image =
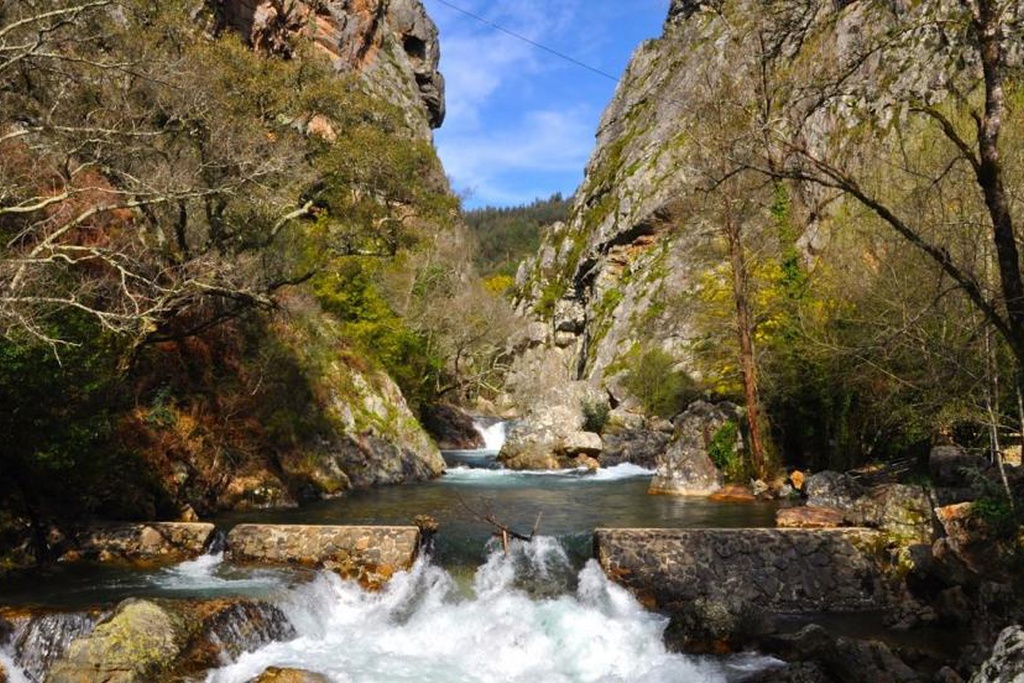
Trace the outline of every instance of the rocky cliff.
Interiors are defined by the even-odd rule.
[[[568,221],[549,227],[537,256],[521,264],[516,279],[519,312],[543,323],[523,348],[555,350],[565,361],[538,374],[533,351],[524,352],[512,374],[511,394],[535,381],[559,387],[576,381],[605,396],[621,417],[651,412],[651,399],[627,380],[649,356],[664,359],[662,371],[687,379],[699,393],[738,396],[738,354],[730,350],[736,341],[732,278],[725,228],[732,221],[745,242],[751,298],[755,306],[787,287],[777,269],[806,270],[834,245],[838,217],[856,210],[824,185],[790,180],[773,185],[766,174],[731,173],[738,168],[789,164],[796,148],[806,157],[837,158],[877,181],[877,150],[890,148],[894,122],[906,117],[911,102],[941,102],[956,78],[978,78],[953,35],[936,40],[952,23],[947,5],[880,2],[780,2],[771,6],[744,0],[712,2],[673,0],[662,36],[638,47],[600,123],[594,151]],[[693,396],[681,391],[667,417],[679,413]],[[856,262],[870,246],[839,246]],[[907,123],[902,135],[919,135],[921,127]],[[762,305],[758,314],[778,313]]]
[[[371,89],[403,110],[409,123],[418,134],[429,138],[429,130],[440,126],[445,118],[444,79],[438,68],[440,53],[437,29],[419,0],[341,0],[286,2],[279,0],[212,0],[221,25],[237,31],[257,50],[289,57],[302,40],[312,41],[318,49],[326,53],[339,72],[358,72]]]

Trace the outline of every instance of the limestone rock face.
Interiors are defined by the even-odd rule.
[[[678,495],[710,495],[722,487],[722,475],[716,468],[708,453],[708,448],[714,435],[726,422],[737,419],[737,408],[729,403],[714,405],[699,400],[674,420],[676,429],[674,439],[664,454],[657,459],[657,472],[650,486],[650,493]]]
[[[517,405],[508,406],[521,416],[510,425],[505,443],[497,459],[510,469],[554,469],[572,467],[572,459],[577,455],[597,456],[603,448],[599,435],[583,436],[584,406],[587,401],[605,401],[605,397],[586,383],[569,379],[570,371],[566,364],[571,361],[571,353],[555,346],[551,334],[546,332],[545,341],[528,347],[519,357],[518,366],[510,375],[506,384],[508,395],[518,398]]]
[[[424,139],[430,137],[430,128],[439,128],[445,117],[444,80],[438,69],[440,50],[437,28],[419,0],[340,0],[285,2],[278,0],[217,0],[216,5],[220,16],[227,25],[237,31],[257,49],[272,53],[288,55],[294,51],[295,40],[300,36],[314,41],[318,48],[326,53],[339,71],[356,71],[362,75],[369,86],[404,111],[408,120]]]
[[[337,359],[320,369],[318,392],[326,403],[325,414],[334,428],[321,434],[318,442],[279,458],[289,489],[297,492],[300,498],[315,499],[339,494],[351,488],[362,488],[436,478],[444,471],[445,463],[436,445],[417,422],[398,386],[386,373],[359,370]],[[239,507],[252,493],[249,487],[237,500],[224,500],[223,507]]]
[[[983,664],[978,672],[970,679],[970,683],[1024,683],[1024,629],[1018,625],[1008,627],[1002,631],[994,647],[991,657]]]

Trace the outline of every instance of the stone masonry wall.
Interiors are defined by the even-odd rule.
[[[297,564],[333,570],[344,578],[357,580],[366,587],[377,588],[390,579],[396,572],[410,568],[417,557],[420,536],[418,527],[385,527],[282,525],[243,524],[233,528],[227,537],[228,556],[233,562],[250,563]]]
[[[804,530],[772,529],[684,530],[662,529],[597,529],[595,536],[595,553],[607,575],[629,589],[648,606],[674,613],[698,601],[718,603],[731,614],[845,612],[882,610],[892,603],[893,594],[876,555],[880,540],[877,532],[864,529]]]

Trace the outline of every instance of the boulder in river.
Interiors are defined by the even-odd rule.
[[[476,428],[472,417],[458,407],[447,404],[437,404],[422,407],[420,416],[421,422],[424,428],[434,439],[441,450],[468,450],[484,448],[485,444],[482,435]]]
[[[607,429],[602,435],[604,447],[600,457],[602,467],[609,467],[625,463],[631,463],[649,469],[654,469],[657,465],[657,458],[663,454],[671,439],[671,433],[651,428],[643,424],[628,427]]]
[[[738,419],[738,409],[731,403],[712,404],[698,400],[673,420],[675,427],[674,437],[667,449],[657,460],[657,470],[648,492],[658,494],[708,496],[722,487],[722,475],[716,468],[709,455],[709,448],[716,433],[727,423]]]
[[[46,683],[151,683],[203,672],[245,652],[254,650],[272,641],[294,637],[295,631],[279,608],[262,602],[240,599],[201,601],[177,601],[130,599],[123,602],[88,634],[73,641],[62,658],[54,664],[45,679]]]
[[[991,657],[982,665],[977,673],[970,679],[970,683],[1024,683],[1024,630],[1019,624],[1005,628],[1001,633],[994,647]]]
[[[880,641],[856,639],[843,636],[836,637],[820,626],[812,623],[795,633],[772,637],[764,642],[770,651],[786,660],[801,662],[797,665],[785,667],[774,673],[770,672],[752,679],[758,683],[915,683],[920,680],[919,676],[886,645]]]

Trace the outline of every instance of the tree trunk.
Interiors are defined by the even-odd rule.
[[[753,323],[749,308],[748,282],[743,252],[741,228],[734,220],[728,198],[726,204],[725,224],[731,265],[733,276],[733,293],[736,309],[736,320],[744,394],[750,438],[750,451],[752,463],[757,477],[763,480],[767,477],[763,443],[760,428],[759,400],[757,388],[757,372],[753,336]]]

